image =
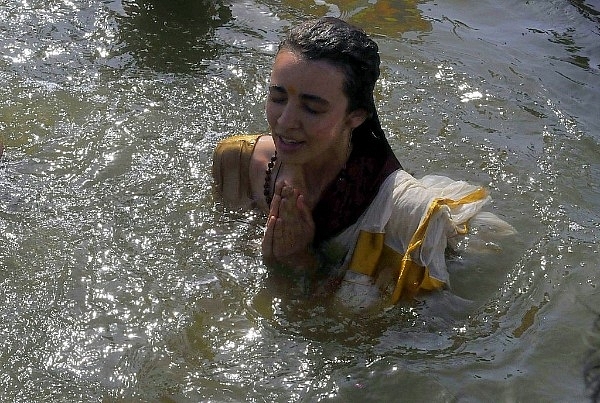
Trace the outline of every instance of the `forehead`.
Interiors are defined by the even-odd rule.
[[[288,89],[292,88],[300,92],[314,94],[314,95],[327,94],[331,96],[339,95],[343,95],[343,88],[345,77],[343,72],[340,68],[325,60],[307,60],[300,55],[291,51],[285,50],[281,50],[276,57],[271,75],[271,84],[283,87]]]

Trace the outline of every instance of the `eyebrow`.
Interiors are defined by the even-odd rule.
[[[300,94],[301,99],[311,102],[315,102],[322,105],[329,105],[329,101],[323,98],[316,95],[310,94]],[[287,94],[287,92],[285,88],[277,85],[271,85],[269,88],[270,91],[274,91],[283,94]]]

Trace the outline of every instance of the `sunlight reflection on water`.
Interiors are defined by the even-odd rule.
[[[591,326],[597,293],[598,125],[596,113],[578,100],[598,101],[597,78],[588,19],[563,2],[512,2],[509,6],[484,1],[458,15],[456,4],[404,2],[266,2],[221,4],[208,24],[204,14],[193,19],[190,30],[168,37],[191,20],[176,9],[153,10],[145,0],[94,3],[74,1],[18,2],[0,6],[0,17],[6,29],[0,36],[0,139],[7,149],[0,159],[0,274],[2,302],[0,380],[9,401],[128,399],[230,400],[390,400],[402,396],[417,401],[547,398],[580,400],[584,396],[580,367],[586,346],[578,334]],[[383,55],[382,79],[376,89],[381,119],[402,162],[416,176],[434,172],[487,185],[495,198],[490,209],[516,226],[521,234],[498,254],[458,256],[450,260],[452,291],[424,297],[414,303],[362,314],[348,311],[331,299],[307,299],[298,283],[269,274],[259,258],[263,219],[259,214],[226,211],[211,198],[210,157],[215,141],[229,134],[264,131],[263,99],[276,42],[284,28],[301,17],[329,12],[335,7],[375,33]],[[498,22],[489,20],[500,10],[510,17]],[[168,25],[152,25],[162,17]]]

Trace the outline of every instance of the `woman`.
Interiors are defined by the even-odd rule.
[[[390,291],[393,303],[403,296],[413,297],[420,289],[442,288],[449,281],[443,256],[448,238],[466,232],[466,222],[475,216],[489,198],[483,189],[441,177],[427,177],[419,181],[406,173],[392,151],[379,122],[373,98],[374,87],[379,75],[380,60],[377,45],[361,30],[337,18],[326,17],[303,23],[291,30],[280,45],[272,69],[265,111],[272,135],[254,136],[239,136],[223,140],[215,151],[213,172],[217,188],[225,201],[238,206],[257,207],[268,214],[262,249],[264,261],[269,266],[285,267],[318,280],[320,289],[335,289],[337,294],[354,305],[365,306],[379,299],[380,292]],[[501,224],[501,219],[492,219],[492,223]]]

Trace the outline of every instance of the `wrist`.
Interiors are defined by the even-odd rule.
[[[306,250],[298,252],[276,260],[272,266],[278,267],[280,269],[289,273],[301,274],[311,274],[316,272],[319,266],[319,259],[317,253],[311,248],[307,248]]]
[[[313,249],[309,247],[304,251],[295,256],[290,260],[295,263],[293,265],[298,269],[304,271],[316,271],[319,266],[319,261],[317,253]]]

